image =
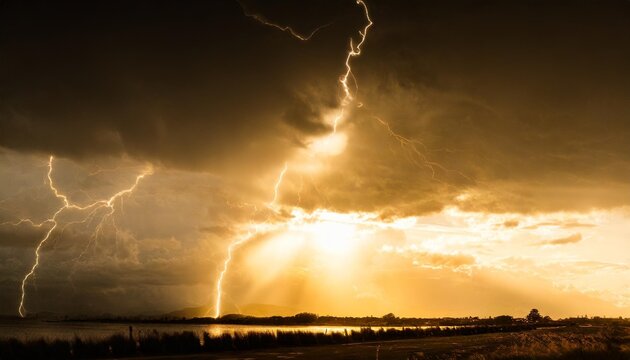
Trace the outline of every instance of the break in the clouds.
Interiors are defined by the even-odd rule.
[[[138,313],[210,304],[227,245],[248,225],[269,222],[276,227],[239,249],[225,291],[225,306],[232,311],[268,306],[335,314],[480,315],[518,314],[540,305],[556,315],[576,315],[588,307],[607,314],[628,314],[628,286],[627,229],[630,200],[630,47],[630,1],[543,1],[367,0],[373,25],[359,57],[353,58],[349,88],[355,97],[334,131],[334,119],[344,105],[340,83],[350,39],[356,44],[366,18],[354,1],[181,1],[0,1],[0,307],[10,314],[17,306],[20,281],[33,262],[33,250],[46,228],[10,224],[26,216],[42,222],[60,205],[45,182],[48,156],[56,155],[54,180],[73,202],[84,204],[124,189],[148,163],[156,169],[121,206],[116,218],[119,232],[105,231],[93,238],[93,225],[76,212],[63,213],[62,223],[76,223],[57,232],[43,250],[41,268],[27,303],[32,311]],[[302,34],[316,33],[307,42],[260,23],[247,13],[288,26]],[[291,222],[297,214],[321,227],[322,237]],[[475,298],[467,307],[452,298]],[[280,187],[278,176],[286,163]]]

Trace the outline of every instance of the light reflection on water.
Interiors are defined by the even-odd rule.
[[[121,324],[86,322],[48,322],[33,320],[16,320],[14,321],[0,321],[0,338],[8,338],[12,337],[25,340],[38,339],[72,339],[77,336],[83,339],[101,339],[116,334],[123,334],[127,337],[129,325],[133,326],[133,332],[135,336],[151,333],[155,330],[159,333],[169,333],[185,331],[193,331],[201,337],[205,331],[214,336],[226,333],[255,331],[258,332],[274,332],[278,330],[289,331],[305,331],[321,333],[340,332],[355,330],[359,331],[360,327],[347,326],[271,326],[249,325],[227,325],[215,324],[209,325],[187,324]],[[374,327],[375,331],[380,327]]]

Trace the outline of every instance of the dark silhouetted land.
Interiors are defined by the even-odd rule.
[[[554,320],[533,309],[525,318],[514,318],[510,316],[427,319],[413,318],[400,318],[391,313],[381,317],[320,317],[311,313],[302,313],[286,317],[257,317],[238,315],[228,315],[218,318],[168,319],[110,318],[97,320],[103,323],[129,323],[129,332],[98,339],[85,338],[79,334],[73,339],[0,339],[0,359],[76,359],[166,356],[172,358],[182,357],[215,359],[227,357],[261,359],[293,358],[298,359],[361,359],[366,358],[389,359],[628,359],[630,355],[630,323],[628,319],[615,318],[585,317]],[[268,331],[229,332],[216,334],[189,331],[167,332],[149,331],[133,332],[133,323],[144,323],[271,325]],[[304,325],[334,325],[354,327],[340,332],[297,330],[282,326]]]
[[[436,328],[372,329],[368,328],[344,333],[317,333],[298,331],[257,332],[198,336],[192,332],[184,332],[168,334],[154,332],[137,338],[130,338],[122,334],[96,341],[91,341],[78,338],[71,341],[58,340],[49,342],[41,340],[23,342],[13,339],[0,341],[0,359],[70,359],[168,356],[168,358],[207,359],[231,358],[268,359],[288,358],[301,359],[481,359],[630,359],[630,328],[621,326],[573,326],[535,329],[533,325],[509,325],[505,326],[482,326],[440,329]]]

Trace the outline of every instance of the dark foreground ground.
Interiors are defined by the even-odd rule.
[[[620,327],[569,327],[565,328],[541,329],[524,332],[488,334],[385,341],[322,346],[269,349],[260,351],[225,352],[210,354],[154,357],[142,359],[167,359],[210,360],[219,359],[226,360],[249,359],[253,360],[286,359],[316,360],[323,359],[375,359],[379,360],[400,359],[468,359],[476,360],[489,359],[630,359],[630,328]]]

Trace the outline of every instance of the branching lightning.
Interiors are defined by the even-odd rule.
[[[242,3],[241,1],[237,1],[241,7],[245,16],[252,18],[264,25],[269,26],[289,34],[293,37],[299,40],[303,41],[307,41],[311,39],[318,31],[330,25],[329,24],[325,24],[315,28],[312,32],[307,35],[300,34],[291,27],[286,25],[280,25],[272,22],[262,15],[254,13],[250,13]]]
[[[355,84],[357,83],[352,71],[351,62],[352,58],[360,56],[362,50],[361,48],[366,40],[369,28],[373,25],[366,3],[362,0],[356,0],[356,3],[363,8],[365,17],[367,23],[363,29],[359,31],[360,39],[355,47],[352,37],[349,41],[349,49],[345,61],[345,66],[346,70],[340,77],[339,81],[341,85],[344,95],[341,101],[341,108],[338,114],[334,120],[333,128],[333,132],[336,133],[338,124],[343,118],[346,107],[354,101],[354,95],[351,93],[348,82],[351,75],[354,80]]]
[[[228,245],[226,257],[224,260],[222,269],[217,277],[216,284],[215,310],[214,317],[217,318],[221,315],[221,305],[223,293],[223,289],[222,287],[225,276],[229,268],[229,265],[232,260],[233,253],[236,248],[252,239],[256,235],[259,233],[259,226],[255,225],[253,230],[248,230],[245,235],[232,242]],[[274,212],[277,212],[276,203],[278,199],[280,187],[284,177],[288,169],[288,163],[285,163],[275,182],[273,199],[267,204],[267,207]]]
[[[343,118],[345,114],[345,110],[354,100],[354,96],[350,89],[349,82],[349,78],[353,78],[356,86],[356,80],[352,72],[351,62],[353,58],[361,55],[362,47],[367,37],[367,33],[369,29],[373,24],[367,6],[363,0],[356,0],[357,4],[362,7],[367,23],[363,29],[359,31],[360,39],[355,46],[354,41],[351,37],[349,43],[349,48],[344,62],[345,72],[339,77],[339,81],[343,94],[340,104],[339,112],[334,120],[333,127],[333,133],[336,133],[338,124]],[[258,226],[254,232],[250,231],[244,236],[233,242],[228,245],[227,254],[223,263],[223,267],[218,276],[216,283],[215,312],[213,317],[217,318],[221,315],[222,287],[224,279],[228,271],[234,250],[239,246],[247,242],[255,236],[258,232]],[[277,24],[269,21],[262,15],[249,13],[240,1],[238,1],[245,15],[254,19],[264,25],[269,26],[288,33],[295,38],[302,41],[307,41],[318,31],[327,25],[321,26],[315,29],[312,33],[307,36],[301,35],[289,26]],[[273,199],[268,204],[268,208],[277,213],[277,203],[279,192],[285,175],[289,168],[286,162],[283,168],[279,174],[274,185]],[[301,199],[300,192],[297,196]]]
[[[363,29],[358,31],[360,38],[356,45],[352,36],[349,41],[349,48],[344,62],[345,72],[340,75],[339,80],[343,95],[339,112],[334,119],[333,126],[333,133],[336,133],[338,124],[344,117],[346,108],[353,102],[355,98],[350,89],[349,80],[351,78],[357,83],[352,71],[351,63],[353,58],[361,55],[362,51],[362,47],[366,40],[368,31],[373,24],[373,22],[370,17],[367,5],[363,0],[356,0],[357,4],[362,7],[367,23]],[[244,15],[254,19],[260,23],[288,33],[295,38],[302,41],[308,41],[320,30],[330,24],[322,25],[314,30],[307,36],[297,33],[291,26],[277,24],[270,21],[260,14],[249,13],[241,2],[237,1],[243,10]],[[359,107],[363,104],[358,104]]]
[[[58,189],[53,180],[53,166],[54,158],[50,155],[46,179],[49,189],[62,204],[49,218],[38,224],[30,219],[21,219],[16,222],[3,224],[18,226],[24,224],[39,228],[50,225],[35,249],[35,259],[30,269],[24,276],[21,283],[21,296],[18,311],[21,317],[25,317],[27,312],[25,305],[27,284],[35,275],[40,263],[41,250],[54,234],[61,234],[68,226],[87,223],[90,228],[94,226],[89,242],[77,259],[81,258],[102,233],[105,227],[111,225],[118,232],[114,215],[118,211],[122,211],[124,197],[132,194],[146,176],[152,174],[152,170],[148,169],[136,176],[135,181],[131,186],[116,193],[107,199],[95,200],[90,198],[91,203],[83,206],[72,202],[67,195]],[[223,289],[235,251],[258,236],[288,224],[299,224],[323,222],[339,222],[344,219],[337,219],[325,212],[284,211],[280,200],[280,193],[284,179],[289,170],[289,163],[285,162],[274,183],[273,190],[273,198],[261,210],[268,214],[267,221],[251,224],[227,246],[221,269],[216,279],[216,291],[214,299],[214,318],[221,316],[222,307]],[[358,84],[353,72],[352,65],[353,59],[361,55],[370,29],[374,24],[370,16],[368,8],[364,0],[355,0],[356,4],[362,9],[366,24],[358,30],[359,37],[350,37],[342,72],[338,77],[339,104],[332,122],[332,133],[336,134],[340,124],[348,114],[350,106],[362,107],[364,105],[357,100]],[[374,117],[385,129],[390,136],[409,152],[411,160],[415,165],[430,169],[434,179],[436,175],[436,169],[451,171],[432,161],[425,155],[427,148],[422,142],[402,136],[394,131],[389,123],[378,117]],[[262,15],[249,12],[241,2],[237,0],[245,15],[261,24],[286,33],[299,41],[308,41],[319,31],[330,24],[323,25],[316,28],[309,34],[301,34],[291,27],[274,23]],[[83,211],[85,215],[80,221],[64,222],[58,219],[68,210]],[[299,207],[302,201],[303,178],[297,193]],[[357,222],[368,223],[370,219],[358,218]],[[89,175],[95,175],[106,170],[100,170]],[[314,181],[313,188],[319,192]],[[258,213],[258,208],[254,205],[254,210]],[[276,220],[282,216],[283,222]]]
[[[419,167],[424,167],[430,170],[432,175],[432,179],[440,181],[436,177],[436,168],[445,172],[454,173],[469,181],[473,182],[473,179],[459,171],[449,169],[438,163],[430,160],[418,147],[422,148],[427,151],[426,145],[420,141],[403,136],[395,132],[391,127],[389,123],[375,116],[373,118],[383,126],[387,130],[388,134],[400,144],[400,146],[410,151],[410,161],[415,165]]]
[[[115,204],[118,199],[122,200],[123,196],[131,194],[137,187],[142,179],[152,173],[152,169],[147,169],[137,176],[132,186],[116,193],[109,198],[95,201],[85,206],[81,206],[71,202],[67,195],[63,194],[56,186],[53,179],[53,165],[54,157],[50,156],[48,161],[47,182],[49,188],[56,198],[62,201],[62,206],[57,209],[51,217],[38,224],[30,219],[22,219],[12,225],[19,225],[24,223],[28,223],[34,227],[41,227],[45,224],[52,224],[38,244],[35,250],[35,260],[29,271],[24,276],[21,283],[21,294],[18,312],[21,317],[25,317],[27,311],[25,306],[26,294],[26,286],[30,278],[34,276],[40,262],[41,249],[60,225],[59,216],[67,210],[75,210],[80,211],[91,210],[83,221],[69,223],[64,226],[62,230],[72,224],[84,222],[93,217],[98,210],[102,209],[106,209],[95,231],[96,237],[103,226],[103,225],[116,211]]]

